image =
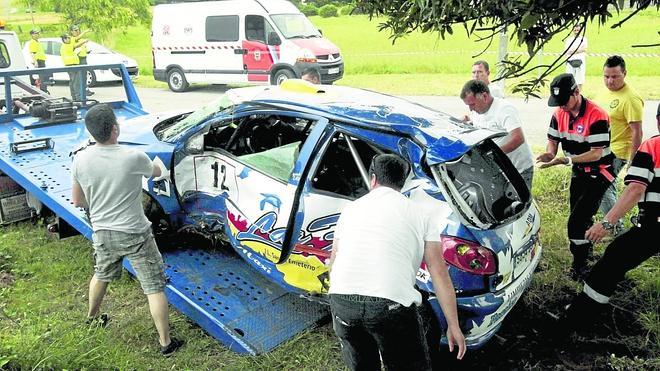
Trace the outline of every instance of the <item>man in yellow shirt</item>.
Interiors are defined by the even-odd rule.
[[[60,49],[60,53],[64,66],[75,66],[79,65],[79,58],[76,49],[88,41],[86,40],[82,40],[77,43],[73,43],[69,34],[63,34],[61,37],[63,43]],[[69,85],[72,101],[80,101],[82,98],[83,80],[83,75],[81,71],[72,71],[68,73],[70,78]]]
[[[46,67],[46,55],[43,46],[39,41],[40,34],[40,30],[35,28],[30,31],[31,39],[28,43],[29,50],[32,57],[32,62],[34,66],[38,68],[42,68]],[[39,73],[39,79],[37,85],[43,92],[48,93],[47,87],[49,76],[43,73]]]
[[[88,41],[81,37],[90,30],[86,30],[81,32],[79,26],[73,24],[70,28],[71,39],[73,44],[76,44],[83,40]],[[79,65],[87,65],[87,60],[88,50],[86,44],[82,44],[78,49],[77,54],[79,58]],[[87,89],[87,78],[85,78],[86,93],[88,96],[95,94],[91,90]],[[84,73],[85,77],[87,73]]]
[[[610,147],[615,156],[612,166],[616,175],[631,161],[641,143],[643,134],[641,125],[643,114],[644,103],[642,97],[629,85],[624,81],[627,73],[625,61],[621,56],[613,55],[605,61],[603,69],[604,84],[607,88],[606,92],[595,99],[598,104],[607,110],[610,118]],[[606,215],[616,202],[617,198],[615,183],[613,183],[604,194],[600,208],[601,212]],[[617,221],[619,231],[623,231],[623,225],[621,220]]]

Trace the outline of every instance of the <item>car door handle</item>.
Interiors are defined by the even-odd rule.
[[[234,53],[236,54],[247,55],[248,53],[247,49],[243,49],[242,48],[238,49],[234,49]]]

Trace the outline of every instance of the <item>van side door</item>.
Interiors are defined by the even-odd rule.
[[[269,34],[276,31],[265,17],[258,15],[245,15],[245,38],[242,43],[244,51],[243,60],[244,67],[247,72],[247,77],[248,81],[259,82],[268,82],[271,69],[273,65],[279,63],[280,49],[280,45],[267,45],[267,39]]]
[[[206,17],[205,22],[205,39],[206,43],[204,60],[206,76],[209,82],[226,83],[247,81],[243,66],[243,56],[242,46],[240,42],[239,15],[211,15]]]

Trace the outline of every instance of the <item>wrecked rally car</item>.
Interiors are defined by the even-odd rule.
[[[169,171],[169,178],[143,184],[145,191],[145,210],[159,236],[190,230],[227,243],[256,270],[288,291],[319,301],[327,301],[328,275],[326,264],[330,256],[335,225],[344,205],[368,192],[368,170],[372,158],[379,153],[397,153],[411,164],[412,171],[402,192],[432,211],[437,223],[442,223],[443,251],[456,292],[460,324],[470,348],[484,345],[497,331],[503,320],[530,284],[542,250],[539,238],[540,214],[521,176],[492,139],[500,134],[468,126],[446,114],[394,97],[349,87],[312,85],[292,80],[280,86],[254,87],[229,90],[218,99],[195,112],[144,116],[121,122],[121,141],[145,151],[155,161],[161,161]],[[428,320],[447,327],[423,262],[417,277],[417,284],[433,314]]]

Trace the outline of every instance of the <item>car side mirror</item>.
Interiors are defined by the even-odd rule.
[[[276,32],[273,31],[268,34],[268,39],[267,44],[270,45],[281,45],[281,43],[282,43],[280,38]]]

